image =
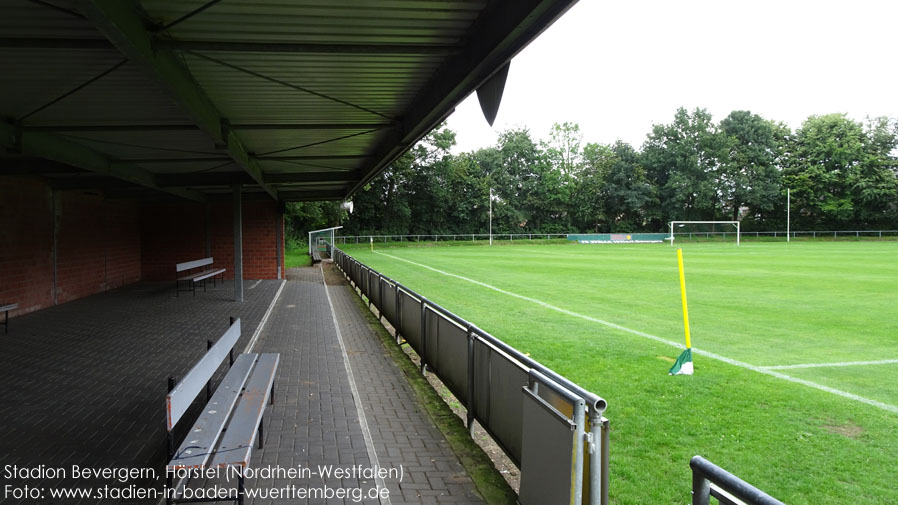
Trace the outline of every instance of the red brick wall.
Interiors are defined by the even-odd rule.
[[[59,229],[57,235],[57,303],[63,303],[96,293],[139,281],[141,277],[140,252],[140,236],[138,228],[138,215],[136,203],[129,201],[105,201],[100,195],[87,195],[76,192],[60,192],[57,197]]]
[[[145,205],[141,210],[142,244],[142,269],[145,280],[174,280],[176,263],[206,258],[206,210],[204,204],[174,203]],[[277,251],[275,241],[276,226],[283,226],[283,220],[278,213],[276,203],[270,200],[244,199],[242,208],[243,224],[243,279],[277,279]],[[214,266],[226,268],[225,278],[234,279],[232,199],[228,197],[214,200],[209,203],[209,217],[208,230]]]
[[[141,263],[144,280],[175,280],[175,264],[206,257],[205,240],[205,205],[197,203],[174,202],[166,204],[146,204],[140,208],[141,252]]]
[[[0,262],[0,302],[17,302],[20,308],[9,315],[18,315],[136,282],[141,278],[140,245],[136,203],[127,201],[105,200],[101,195],[72,191],[52,191],[46,184],[34,179],[4,177],[0,183]],[[56,222],[56,276],[55,293],[53,264],[54,218]]]
[[[53,304],[53,258],[52,254],[53,234],[52,195],[46,185],[33,180],[5,177],[0,179],[0,303],[18,303],[19,308],[9,316],[30,312]]]

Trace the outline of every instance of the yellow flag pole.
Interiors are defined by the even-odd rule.
[[[681,292],[684,324],[685,331],[686,345],[687,348],[691,348],[690,332],[688,314],[686,290],[684,271],[682,253],[682,249],[678,248],[677,253],[679,272],[679,276]]]

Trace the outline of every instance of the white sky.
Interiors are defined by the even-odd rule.
[[[810,115],[842,112],[859,121],[869,115],[898,117],[898,0],[799,1],[795,0],[716,1],[582,0],[513,59],[498,116],[492,129],[485,121],[474,93],[459,106],[447,123],[457,134],[456,153],[494,145],[498,132],[514,126],[527,126],[535,139],[547,139],[552,123],[568,121],[579,123],[585,142],[611,143],[619,138],[639,148],[655,123],[671,123],[677,107],[705,107],[717,122],[733,110],[745,109],[796,128]]]

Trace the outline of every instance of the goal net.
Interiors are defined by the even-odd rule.
[[[316,247],[319,251],[326,251],[326,244],[334,244],[335,231],[342,228],[342,226],[333,227],[324,229],[310,231],[308,243],[310,256],[312,252]]]
[[[737,246],[741,243],[741,231],[739,221],[671,221],[668,239],[673,247],[675,241],[734,241]]]

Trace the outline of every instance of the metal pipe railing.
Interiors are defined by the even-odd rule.
[[[692,505],[709,505],[711,496],[715,497],[721,505],[784,505],[783,503],[706,459],[700,456],[694,456],[690,461],[693,477]]]
[[[535,379],[571,403],[573,420],[577,428],[579,453],[575,465],[577,503],[581,503],[581,496],[584,479],[588,479],[590,487],[589,503],[595,505],[608,504],[609,452],[609,423],[602,415],[608,403],[602,398],[576,384],[452,312],[398,282],[383,275],[351,257],[333,246],[337,266],[352,280],[355,265],[364,283],[358,287],[362,295],[370,282],[368,276],[373,274],[378,278],[380,287],[379,296],[383,304],[383,287],[385,282],[396,287],[396,310],[401,326],[402,308],[399,299],[402,293],[421,304],[421,371],[427,370],[427,311],[445,319],[465,331],[468,340],[467,353],[468,382],[466,390],[467,422],[470,429],[476,416],[475,410],[473,346],[478,340],[514,361],[531,377],[531,383]],[[589,475],[583,475],[584,454],[582,448],[585,442],[590,458]],[[481,424],[489,434],[507,451],[488,426]]]

